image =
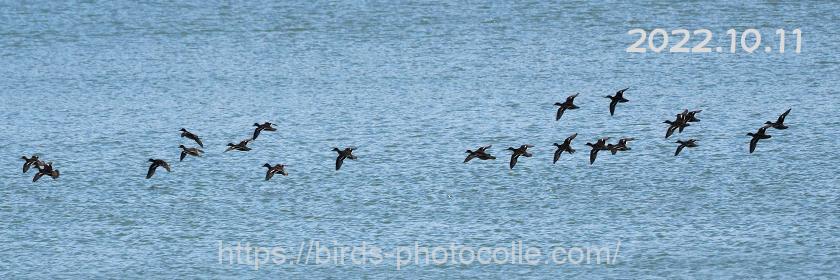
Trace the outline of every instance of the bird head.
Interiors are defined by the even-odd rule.
[[[151,158],[147,160],[150,162],[154,162],[155,160]]]
[[[271,165],[269,163],[265,163],[263,166],[263,167],[270,168],[271,168]]]
[[[185,132],[186,132],[186,129],[184,128],[182,128],[178,131]]]
[[[469,154],[473,153],[473,151],[468,149],[468,151],[467,149],[465,153],[471,153]]]

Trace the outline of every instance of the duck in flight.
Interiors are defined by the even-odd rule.
[[[332,150],[338,153],[338,155],[336,159],[335,168],[336,171],[340,169],[343,164],[343,161],[346,159],[356,160],[357,158],[356,156],[351,153],[357,148],[353,147],[348,147],[343,150],[334,147]]]
[[[675,152],[674,156],[678,156],[683,149],[684,148],[689,147],[689,148],[699,146],[695,143],[699,140],[693,139],[689,139],[684,141],[680,140],[678,140],[674,143],[678,143],[678,146]]]
[[[606,141],[611,138],[609,137],[605,137],[596,141],[596,143],[586,143],[586,145],[591,147],[592,148],[590,152],[590,165],[593,164],[597,156],[598,151],[607,149],[607,146]]]
[[[554,105],[559,107],[556,114],[556,121],[560,119],[565,111],[566,110],[578,109],[579,107],[575,105],[574,104],[574,99],[580,94],[578,93],[575,94],[567,97],[566,101],[562,103],[558,102],[557,101]]]
[[[606,149],[610,151],[612,155],[614,155],[619,151],[628,151],[632,149],[626,145],[630,141],[636,140],[634,139],[636,138],[629,137],[625,138],[621,138],[618,143],[614,145],[612,144],[607,144]]]
[[[497,158],[488,153],[487,152],[486,150],[493,146],[492,145],[489,145],[480,147],[475,151],[470,150],[466,150],[466,152],[469,155],[465,158],[464,163],[466,163],[475,158],[477,158],[481,160],[493,160]]]
[[[629,100],[623,97],[624,92],[630,88],[626,88],[616,92],[614,96],[608,95],[604,97],[607,98],[611,99],[610,106],[610,108],[609,106],[611,116],[614,115],[615,108],[618,103],[625,103],[629,101]]]
[[[199,137],[195,134],[191,132],[190,132],[184,128],[182,128],[180,129],[181,133],[181,137],[183,138],[187,138],[195,141],[199,146],[203,148],[203,144]]]
[[[687,119],[686,120],[687,115],[681,114],[677,114],[675,120],[673,121],[666,120],[666,121],[662,122],[670,125],[666,131],[666,135],[665,138],[667,139],[668,138],[672,135],[674,131],[678,131],[681,133],[685,127],[689,126],[691,124],[688,124]]]
[[[566,138],[562,144],[554,143],[552,144],[557,147],[557,148],[554,153],[553,161],[554,165],[559,160],[561,155],[564,151],[572,155],[575,151],[576,150],[571,147],[571,142],[574,140],[577,135],[577,133],[575,133]]]
[[[41,177],[45,175],[50,177],[54,180],[58,178],[60,174],[59,170],[53,168],[52,163],[53,162],[48,162],[42,166],[41,165],[37,165],[38,171],[34,176],[32,180],[32,182],[37,182]]]
[[[519,156],[531,157],[532,155],[533,154],[528,152],[527,149],[533,147],[533,145],[527,144],[523,145],[522,145],[518,148],[509,147],[506,149],[512,151],[511,158],[509,164],[510,169],[511,169],[515,166],[518,161]]]
[[[257,126],[256,127],[253,134],[252,140],[256,140],[259,135],[261,131],[265,130],[266,131],[276,131],[276,128],[274,128],[272,123],[268,122],[266,122],[262,124],[256,123],[254,123],[253,126]]]
[[[169,164],[163,160],[161,159],[150,159],[147,161],[151,162],[151,164],[148,170],[146,177],[146,179],[150,179],[155,173],[155,170],[159,167],[163,167],[167,172],[171,172],[171,169]]]
[[[22,156],[21,159],[25,160],[24,164],[23,165],[23,173],[26,173],[33,165],[37,168],[43,167],[45,165],[44,162],[40,161],[39,157],[37,155],[33,155],[29,158],[25,157],[27,156]]]
[[[791,110],[790,108],[783,113],[779,116],[776,122],[773,122],[769,121],[765,122],[765,126],[770,127],[777,129],[786,129],[789,127],[784,124],[784,120]]]
[[[227,144],[228,148],[223,152],[225,152],[233,150],[240,151],[249,151],[252,149],[246,146],[253,140],[251,139],[246,139],[237,144],[229,143]]]
[[[749,151],[751,153],[753,153],[756,147],[759,140],[771,138],[771,135],[766,135],[766,130],[769,126],[764,126],[760,128],[759,128],[757,132],[755,133],[747,133],[747,136],[751,136],[752,138],[750,142]]]
[[[267,173],[266,171],[265,179],[266,181],[270,180],[273,176],[275,174],[280,174],[284,176],[288,176],[288,174],[285,170],[285,165],[281,164],[278,164],[273,166],[268,163],[267,163],[262,166],[268,168]]]
[[[180,154],[180,161],[184,161],[183,160],[187,155],[199,157],[204,153],[204,151],[198,148],[188,148],[183,145],[179,145],[179,146],[182,150]]]

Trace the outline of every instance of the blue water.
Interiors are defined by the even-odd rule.
[[[596,278],[840,278],[840,196],[838,192],[838,97],[840,61],[840,4],[828,2],[748,4],[698,3],[601,4],[522,2],[518,4],[366,1],[298,3],[203,1],[182,2],[87,1],[67,3],[37,2],[0,4],[0,278],[218,278],[222,277],[361,278],[448,278],[463,277],[569,278],[577,276]],[[260,267],[218,261],[219,242],[293,246],[312,240],[353,246],[365,242],[390,250],[417,242],[427,245],[509,246],[511,240],[542,246],[621,246],[616,262],[608,265],[434,264],[395,268],[391,259],[379,265],[271,265]],[[775,28],[788,29],[788,53],[625,53],[636,37],[625,34],[632,28],[707,28],[715,33],[709,47],[728,46],[727,28],[761,30],[765,41],[773,44]],[[603,153],[593,165],[588,164],[588,149],[583,144],[604,136],[637,138],[630,151],[613,156]],[[20,174],[21,156],[36,153],[55,163],[62,177],[30,183],[32,173]],[[788,130],[767,130],[774,137],[760,142],[754,155],[747,152],[749,137],[765,120],[772,120],[789,107]],[[699,122],[669,140],[664,139],[665,121],[684,108],[702,109]],[[254,122],[278,122],[278,132],[264,132],[247,153],[222,152],[225,144],[249,137]],[[179,144],[194,145],[178,136],[184,126],[203,138],[207,156],[178,162]],[[573,145],[579,152],[551,165],[552,145],[573,133],[580,133]],[[463,163],[464,150],[491,143],[498,160]],[[508,147],[532,143],[534,157],[521,159],[514,170],[507,169]],[[358,146],[357,157],[335,173],[333,146]],[[579,110],[569,111],[556,123],[552,104],[577,91]],[[610,118],[604,96],[629,85],[627,99]],[[144,180],[150,157],[167,159],[174,169]],[[289,176],[263,181],[265,162],[288,164]],[[675,139],[699,138],[699,145],[674,158]],[[794,28],[803,30],[802,53],[792,53]]]

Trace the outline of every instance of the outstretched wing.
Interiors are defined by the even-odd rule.
[[[590,152],[590,158],[589,156],[590,162],[590,164],[593,164],[597,156],[599,149],[595,148],[593,148]]]
[[[751,153],[753,153],[757,145],[757,143],[759,139],[758,137],[753,137],[750,142],[749,151]]]
[[[267,181],[271,179],[273,177],[274,173],[270,167],[266,173],[265,178],[266,182]]]
[[[153,176],[158,165],[154,163],[152,163],[149,168],[147,173],[146,178],[147,179],[151,178]]]
[[[196,140],[195,141],[199,146],[203,148],[203,144],[199,137],[198,136],[194,136],[196,137],[192,140]]]
[[[162,162],[161,165],[167,172],[171,172],[171,168],[169,164],[165,162]]]
[[[35,174],[32,180],[32,182],[36,182],[45,174],[41,172],[39,172]]]
[[[182,151],[180,154],[180,160],[178,161],[183,161],[183,160],[187,154],[186,151]]]
[[[554,152],[553,163],[557,164],[556,163],[560,158],[561,154],[563,150],[563,149],[558,147],[556,151]]]
[[[340,155],[336,158],[335,169],[338,170],[339,170],[342,165],[345,158],[345,157],[346,156]]]
[[[511,155],[511,158],[509,164],[510,169],[512,169],[516,164],[518,160],[519,155],[515,153]]]
[[[256,128],[255,128],[252,138],[252,139],[256,140],[263,128],[260,126]]]
[[[476,153],[470,153],[465,159],[463,162],[463,163],[467,163],[468,162],[476,157]]]
[[[617,103],[618,103],[618,99],[615,99],[610,102],[610,112],[611,116],[614,115],[615,108]]]
[[[554,120],[559,120],[562,116],[564,112],[566,109],[566,107],[562,106],[560,106],[557,111],[556,115],[556,119]]]
[[[674,156],[678,156],[682,150],[685,146],[686,145],[680,144],[677,148],[675,152]]]
[[[782,114],[778,118],[776,123],[779,124],[783,124],[784,120],[791,110],[792,109],[788,109]]]

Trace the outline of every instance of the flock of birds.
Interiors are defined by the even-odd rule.
[[[608,151],[614,155],[619,152],[632,150],[627,144],[635,138],[621,138],[614,144],[607,142],[611,137],[599,138],[595,143],[586,143],[590,148],[589,163],[594,164],[599,151]],[[31,180],[35,182],[45,175],[55,179],[59,177],[59,170],[54,168],[52,162],[44,162],[36,154],[30,157],[22,156],[23,161],[23,173],[27,172],[34,166],[38,171]],[[703,111],[686,109],[676,115],[675,121],[667,120],[662,122],[669,125],[665,134],[666,139],[672,136],[674,132],[680,133],[692,123],[701,121],[695,116]],[[771,138],[767,133],[768,127],[781,130],[789,128],[784,123],[786,117],[792,110],[788,109],[777,118],[776,122],[768,121],[754,133],[747,133],[751,138],[748,151],[753,154],[759,140]],[[225,152],[232,151],[246,152],[251,150],[249,144],[258,138],[262,131],[277,131],[273,124],[267,121],[262,124],[254,123],[255,128],[252,136],[236,144],[228,143]],[[183,161],[187,156],[201,157],[203,153],[203,144],[199,136],[181,127],[181,137],[193,140],[200,148],[178,145],[181,150],[179,161]],[[576,151],[572,146],[572,142],[577,136],[576,132],[565,139],[562,144],[552,143],[556,148],[553,159],[554,164],[560,159],[562,152],[572,154]],[[463,162],[467,163],[473,159],[486,160],[493,160],[497,158],[488,152],[492,145],[487,145],[474,150],[466,150],[467,156]],[[510,169],[514,168],[520,157],[532,157],[532,153],[527,150],[534,145],[526,144],[517,148],[511,147],[506,148],[511,152],[509,164]],[[566,111],[581,108],[573,103],[578,93],[567,97],[564,102],[558,102],[553,105],[560,107],[556,111],[555,121],[559,121]],[[347,147],[343,149],[333,148],[337,155],[335,163],[335,170],[339,170],[345,159],[357,160],[353,153],[356,147]],[[626,88],[604,97],[610,99],[609,110],[611,117],[615,112],[616,106],[620,103],[630,102],[623,95],[630,88]],[[167,172],[171,172],[171,166],[165,160],[150,158],[146,179],[152,178],[158,168],[164,168]],[[266,163],[262,166],[266,168],[265,181],[269,180],[276,174],[287,176],[286,165],[282,164],[273,165]],[[698,147],[698,139],[676,140],[677,147],[674,156],[678,156],[684,148]]]

